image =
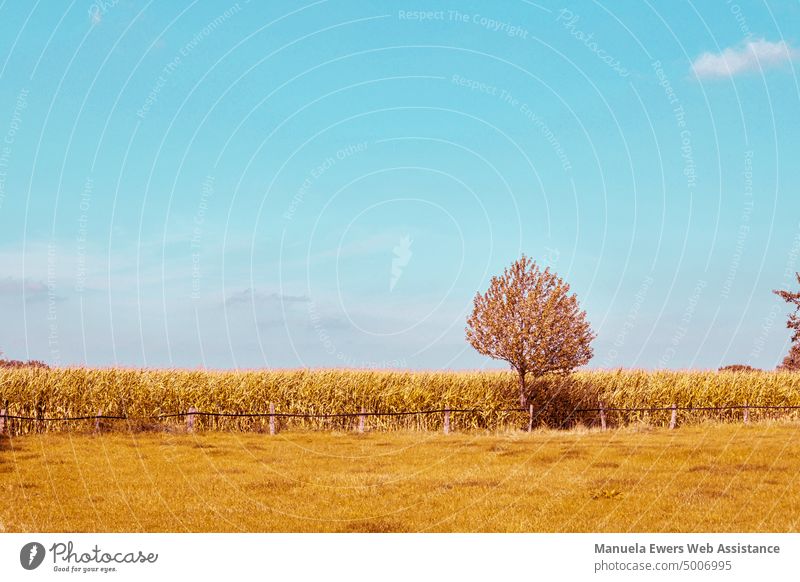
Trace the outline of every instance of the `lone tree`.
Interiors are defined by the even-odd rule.
[[[580,310],[576,296],[569,293],[570,286],[547,268],[542,271],[535,262],[524,255],[499,276],[493,278],[485,294],[476,293],[473,312],[467,321],[466,338],[479,353],[508,362],[518,375],[520,406],[525,407],[527,399],[526,374],[538,377],[551,373],[567,373],[588,362],[593,354],[590,344],[595,336],[585,318],[585,312]]]
[[[800,292],[793,292],[782,290],[775,290],[774,293],[778,295],[788,303],[795,306],[795,310],[789,317],[787,321],[787,328],[793,330],[792,345],[790,352],[785,358],[779,369],[795,371],[800,370]],[[799,284],[800,282],[800,273],[795,273]]]

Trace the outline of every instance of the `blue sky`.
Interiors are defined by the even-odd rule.
[[[773,368],[788,349],[787,308],[770,290],[796,287],[794,272],[800,270],[799,119],[800,6],[795,2],[642,3],[424,2],[173,2],[166,5],[109,0],[92,3],[2,3],[0,19],[0,349],[8,357],[68,365],[188,367],[327,367],[474,368],[504,366],[476,354],[463,338],[473,296],[522,252],[551,267],[572,285],[597,334],[591,367],[712,368],[735,362]]]

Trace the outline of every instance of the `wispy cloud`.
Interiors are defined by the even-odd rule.
[[[317,330],[321,329],[332,330],[345,330],[351,328],[351,324],[344,318],[333,315],[318,315],[311,318],[307,325],[307,329],[313,329]]]
[[[700,79],[706,79],[725,78],[740,74],[764,69],[777,66],[797,58],[799,53],[785,41],[772,42],[761,39],[751,41],[739,46],[726,48],[720,53],[703,53],[693,61],[691,68],[693,73]]]
[[[272,303],[276,304],[307,303],[310,301],[310,297],[303,295],[291,295],[260,291],[260,290],[249,288],[232,294],[226,298],[225,303],[228,307],[243,304],[263,304]]]
[[[48,290],[46,284],[42,282],[28,279],[22,279],[8,277],[4,278],[0,278],[0,297],[7,297],[22,298],[23,292],[28,302],[35,301],[46,298]],[[58,297],[59,300],[63,298]]]
[[[332,258],[340,259],[367,256],[385,253],[387,248],[389,248],[396,244],[398,237],[395,233],[384,232],[379,234],[351,241],[343,245],[336,247],[324,250],[312,256],[312,260],[322,260],[327,261]]]

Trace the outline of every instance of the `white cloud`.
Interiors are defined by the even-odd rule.
[[[15,298],[21,298],[24,294],[28,301],[34,301],[46,297],[48,289],[44,282],[28,279],[21,279],[9,277],[0,278],[0,297],[5,296],[9,296]]]
[[[763,39],[757,39],[736,47],[730,47],[717,54],[707,52],[696,58],[692,64],[692,70],[698,78],[720,78],[731,77],[737,74],[760,70],[779,65],[792,60],[798,56],[798,51],[784,41],[770,42]]]
[[[290,295],[275,293],[276,292],[269,293],[255,289],[249,288],[242,291],[236,292],[230,295],[225,301],[226,306],[231,306],[241,304],[269,304],[282,303],[286,304],[295,303],[306,303],[310,302],[310,298],[304,295]]]

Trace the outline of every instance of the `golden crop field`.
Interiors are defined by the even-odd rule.
[[[277,413],[306,414],[358,413],[363,408],[370,412],[401,412],[448,408],[479,410],[471,413],[453,413],[453,430],[510,428],[526,426],[528,413],[512,411],[518,406],[516,378],[510,371],[426,372],[343,370],[210,371],[65,368],[45,368],[0,369],[0,407],[5,406],[9,415],[54,418],[102,414],[141,417],[184,412],[194,405],[199,411],[230,413],[265,413],[272,402]],[[531,383],[537,426],[562,427],[597,423],[597,412],[575,412],[583,408],[596,408],[601,400],[607,408],[731,406],[800,406],[800,374],[786,372],[620,371],[581,371],[567,378],[551,378]],[[414,416],[369,417],[368,429],[441,429],[442,414]],[[197,429],[263,430],[267,419],[261,418],[197,418]],[[282,428],[315,429],[351,429],[357,418],[331,418],[327,419],[281,419]],[[608,421],[612,426],[642,421],[661,426],[669,421],[669,412],[608,412]],[[43,430],[56,431],[94,426],[92,420],[81,423],[11,421],[11,429],[17,434]],[[681,424],[698,419],[734,420],[743,418],[741,409],[712,413],[680,412]],[[751,411],[751,419],[797,416],[799,411]],[[183,418],[162,419],[161,425],[180,424]],[[139,428],[147,427],[147,421],[136,421]]]

